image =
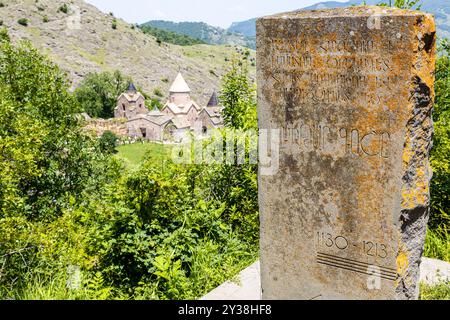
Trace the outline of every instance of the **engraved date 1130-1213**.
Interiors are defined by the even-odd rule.
[[[322,232],[318,231],[316,235],[316,239],[318,247],[321,248],[325,247],[332,249],[337,249],[343,251],[353,247],[353,248],[361,250],[364,255],[377,258],[386,259],[388,256],[388,249],[385,244],[372,241],[365,241],[352,243],[347,237],[340,235],[334,235],[330,233],[326,232]]]

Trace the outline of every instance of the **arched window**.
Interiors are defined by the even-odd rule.
[[[126,109],[126,108],[125,104],[122,104],[123,111],[127,110]]]
[[[204,127],[203,125],[202,130],[203,135],[206,135],[208,131],[207,127],[205,125]]]

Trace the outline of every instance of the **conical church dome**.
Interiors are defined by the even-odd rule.
[[[190,93],[191,90],[190,89],[180,72],[178,74],[175,80],[170,88],[170,93]]]
[[[215,107],[219,105],[219,99],[218,99],[216,91],[214,91],[207,105],[207,107]]]

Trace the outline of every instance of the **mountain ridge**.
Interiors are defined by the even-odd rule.
[[[224,44],[233,45],[237,45],[247,47],[254,49],[256,48],[255,37],[247,36],[239,33],[231,32],[229,30],[209,25],[203,22],[175,22],[163,20],[152,20],[140,25],[142,27],[148,26],[184,35],[200,40],[209,44],[213,44],[220,45]]]

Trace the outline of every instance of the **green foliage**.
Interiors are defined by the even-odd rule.
[[[117,99],[121,93],[125,92],[132,79],[123,76],[118,70],[113,73],[108,72],[96,73],[91,73],[86,76],[80,85],[75,91],[75,96],[84,111],[92,117],[111,118],[114,116],[114,110],[116,106]]]
[[[1,163],[2,171],[5,175],[1,181],[3,191],[0,195],[0,201],[4,200],[3,213],[23,210],[35,218],[46,216],[45,211],[51,216],[64,207],[66,192],[78,194],[83,188],[84,182],[90,171],[89,167],[83,168],[90,162],[90,153],[83,147],[88,143],[88,139],[82,135],[75,115],[79,109],[73,98],[67,91],[68,86],[64,76],[57,67],[46,60],[34,49],[27,45],[13,47],[8,41],[1,44],[0,61],[1,108],[0,130],[1,142],[4,146]],[[25,202],[19,201],[12,204],[13,198],[28,195]],[[20,204],[21,209],[16,207]]]
[[[105,131],[102,135],[99,140],[99,146],[102,151],[109,154],[112,154],[116,152],[116,147],[119,139],[118,138],[113,132],[109,131]]]
[[[64,13],[64,14],[68,14],[69,10],[69,6],[65,3],[59,7],[58,11]]]
[[[450,46],[448,40],[444,39],[439,48],[439,54],[436,65],[436,76],[435,89],[436,97],[433,115],[435,132],[431,157],[431,163],[433,170],[433,178],[431,184],[431,211],[429,224],[431,231],[429,235],[427,250],[427,256],[449,261],[450,225]]]
[[[162,42],[174,44],[176,45],[187,46],[199,44],[206,44],[201,40],[193,38],[186,35],[180,34],[149,26],[142,26],[141,29],[145,34],[148,34],[153,36],[157,39],[158,43],[162,43]]]
[[[0,44],[4,42],[9,42],[10,40],[10,38],[6,28],[0,28]]]
[[[105,244],[92,250],[101,254],[100,267],[106,279],[125,292],[137,292],[140,298],[179,299],[198,298],[255,260],[257,251],[257,241],[248,239],[245,234],[233,229],[226,211],[226,205],[213,196],[209,184],[216,172],[207,167],[176,166],[167,162],[162,171],[160,164],[150,157],[138,171],[132,172],[121,187],[117,201],[126,205],[127,209],[102,223]]]
[[[222,80],[222,91],[219,99],[224,108],[223,115],[225,123],[228,127],[238,129],[256,129],[257,125],[256,102],[256,87],[250,83],[248,72],[248,65],[246,60],[240,60],[236,57],[234,57],[231,63],[231,67],[227,74],[225,74]]]
[[[6,37],[0,44],[0,151],[0,234],[0,296],[18,297],[32,289],[31,285],[36,284],[35,288],[62,287],[54,275],[59,275],[70,264],[85,266],[88,262],[84,253],[84,237],[85,231],[81,222],[85,210],[79,210],[75,204],[83,205],[86,193],[93,194],[92,190],[102,190],[99,186],[115,175],[115,165],[98,150],[96,141],[84,135],[77,116],[80,110],[75,100],[69,92],[65,76],[59,69],[26,43],[13,46]]]
[[[43,22],[45,23],[49,22],[49,20],[48,16],[44,16],[43,18]]]
[[[422,5],[421,2],[423,1],[419,0],[393,0],[395,1],[390,0],[387,2],[383,2],[377,5],[382,6],[387,6],[394,7],[402,9],[407,9],[420,10]]]
[[[450,239],[448,232],[445,228],[442,227],[438,229],[430,228],[427,233],[427,236],[425,244],[424,252],[424,256],[432,258],[450,262],[450,243],[449,239]]]
[[[116,30],[117,28],[117,20],[115,19],[113,19],[112,24],[112,29]]]
[[[420,290],[420,300],[450,300],[450,282],[446,283],[443,283],[433,286],[422,284],[421,283]]]
[[[27,25],[28,27],[29,20],[25,18],[20,18],[19,20],[18,18],[18,22],[17,20],[18,24],[19,24],[26,27]]]
[[[6,7],[4,6],[6,5],[2,2],[0,2],[0,8]]]
[[[155,88],[153,92],[155,95],[155,96],[159,97],[163,97],[164,96],[160,88]]]

